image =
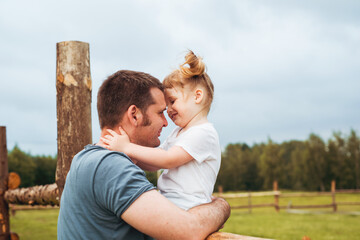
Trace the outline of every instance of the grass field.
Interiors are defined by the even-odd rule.
[[[332,213],[332,208],[302,210],[303,214],[295,214],[282,210],[278,213],[272,208],[254,208],[250,214],[247,209],[239,210],[233,210],[230,218],[222,231],[245,235],[284,240],[301,240],[304,235],[309,236],[313,240],[329,240],[334,239],[339,240],[343,239],[350,240],[360,239],[360,206],[338,206],[338,213]],[[21,240],[43,240],[56,239],[56,229],[58,212],[57,208],[47,210],[35,210],[17,211],[15,216],[11,216],[11,231],[18,233]],[[295,205],[320,204],[331,204],[331,196],[322,196],[320,197],[312,197],[280,198],[280,205],[287,205],[290,201]],[[360,194],[336,194],[336,201],[343,202],[360,202]],[[257,197],[252,199],[252,204],[265,203],[274,203],[274,197]],[[231,199],[229,201],[232,206],[239,205],[245,205],[249,202],[247,198],[241,199]]]
[[[17,211],[15,216],[11,216],[10,221],[10,228],[11,232],[14,232],[18,234],[21,240],[36,240],[34,239],[43,240],[48,240],[57,239],[57,225],[58,209],[48,209],[44,210],[35,210]]]

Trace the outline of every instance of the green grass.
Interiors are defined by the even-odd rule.
[[[232,210],[231,216],[222,231],[244,235],[253,236],[283,240],[301,240],[304,235],[309,236],[313,240],[328,240],[335,239],[339,240],[344,239],[349,240],[354,239],[360,239],[360,205],[355,206],[339,206],[337,213],[332,213],[332,208],[320,209],[304,209],[305,214],[292,214],[283,209],[278,213],[271,207],[253,209],[251,214],[247,209],[239,210],[236,209]],[[11,231],[19,234],[21,240],[43,240],[56,239],[56,230],[58,213],[58,209],[49,209],[47,210],[35,210],[17,211],[15,216],[11,216],[10,222],[11,226]],[[280,198],[280,205],[287,206],[289,201],[294,205],[298,205],[331,204],[331,196],[323,196],[319,197],[306,197]],[[336,202],[360,202],[360,194],[336,194]],[[269,203],[274,203],[274,197],[256,197],[252,198],[252,204]],[[248,205],[248,198],[228,200],[232,206],[239,205]]]
[[[236,233],[236,234],[260,237],[277,239],[292,240],[301,240],[305,235],[317,240],[346,239],[360,239],[360,233],[359,229],[360,223],[360,216],[334,214],[308,215],[289,214],[284,211],[279,213],[274,212],[270,213],[259,212],[247,213],[241,212],[238,210],[233,210],[229,220],[222,231]]]
[[[259,208],[252,209],[252,213],[249,213],[248,209],[237,210],[239,209],[232,210],[231,216],[222,231],[245,235],[284,240],[301,240],[304,235],[308,236],[312,239],[321,240],[360,239],[360,205],[354,205],[352,206],[339,206],[336,213],[332,213],[332,208],[314,209],[301,209],[299,213],[303,212],[305,214],[298,214],[288,213],[286,209],[281,209],[278,214],[273,207]],[[280,198],[279,206],[287,206],[291,200],[292,205],[310,205],[331,204],[332,200],[331,196],[320,196],[316,197],[304,197]],[[360,194],[336,194],[336,202],[360,202]],[[274,197],[268,196],[266,197],[254,197],[250,200],[252,204],[270,203],[274,203]],[[248,198],[241,198],[239,199],[232,199],[228,200],[231,206],[248,205]]]
[[[10,221],[10,231],[18,234],[21,240],[48,240],[57,239],[57,221],[59,209],[47,209],[45,210],[30,210],[16,211],[15,216],[11,216]]]

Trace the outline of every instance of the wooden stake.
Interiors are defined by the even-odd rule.
[[[8,240],[10,236],[9,221],[9,207],[7,203],[4,198],[5,191],[8,189],[8,169],[7,148],[6,131],[6,127],[2,126],[0,126],[0,240]]]
[[[86,145],[91,143],[92,139],[91,120],[91,96],[92,84],[90,72],[89,47],[88,43],[76,41],[57,42],[57,59],[56,78],[57,100],[57,125],[58,133],[57,137],[58,151],[58,156],[56,174],[56,181],[59,191],[59,197],[61,197],[67,174],[70,168],[71,162],[74,155],[83,149]]]

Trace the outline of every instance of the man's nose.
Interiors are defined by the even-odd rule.
[[[167,119],[166,118],[164,114],[162,115],[163,121],[163,127],[167,127],[168,125]]]

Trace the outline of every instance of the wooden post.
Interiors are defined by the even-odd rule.
[[[90,72],[89,47],[88,43],[76,41],[57,42],[56,88],[57,92],[57,129],[58,133],[57,138],[58,152],[58,156],[56,174],[56,181],[59,191],[59,198],[61,197],[67,174],[70,168],[71,162],[75,154],[82,150],[84,146],[92,142],[91,117],[91,96],[92,84]]]
[[[5,201],[4,196],[6,189],[7,191],[8,185],[8,165],[7,152],[6,127],[2,126],[0,126],[0,240],[7,240],[10,238],[9,219],[9,207],[7,202]]]
[[[274,195],[275,204],[274,202],[275,209],[278,213],[279,211],[279,194],[276,192],[278,192],[278,183],[279,182],[275,181],[273,183],[273,191],[277,193]]]
[[[336,184],[335,180],[332,180],[331,185],[332,200],[333,210],[335,213],[337,210],[337,206],[335,196],[336,188]]]
[[[220,185],[219,184],[218,189],[219,196],[222,196],[223,194],[223,187],[224,186]]]
[[[251,198],[251,193],[249,190],[248,195],[248,207],[249,213],[252,213],[252,209]]]

